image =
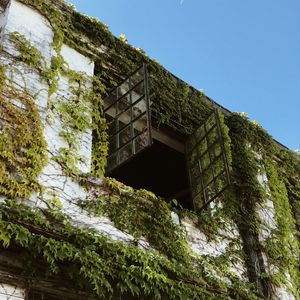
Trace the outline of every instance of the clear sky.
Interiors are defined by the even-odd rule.
[[[203,89],[208,96],[232,111],[245,112],[253,119],[258,121],[273,137],[293,150],[300,149],[300,0],[295,0],[68,0],[74,4],[80,12],[99,18],[102,22],[107,24],[114,35],[125,34],[130,44],[144,49],[149,56],[157,60],[170,71],[198,89]]]

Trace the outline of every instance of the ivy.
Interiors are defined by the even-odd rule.
[[[57,274],[72,264],[74,270],[79,273],[81,284],[88,292],[92,292],[102,299],[111,299],[117,296],[127,295],[137,299],[148,297],[152,299],[212,299],[232,299],[230,295],[235,295],[234,298],[243,299],[259,299],[257,296],[240,283],[239,287],[242,290],[234,289],[229,284],[223,283],[219,288],[216,282],[211,282],[209,277],[204,270],[204,265],[199,260],[196,268],[162,256],[157,251],[151,250],[146,252],[133,245],[127,245],[119,242],[115,242],[100,233],[90,229],[75,228],[62,213],[51,211],[46,212],[37,208],[30,208],[25,205],[20,205],[8,200],[1,208],[0,237],[3,246],[7,247],[12,244],[20,246],[36,259],[42,259],[49,267],[51,274]],[[34,263],[30,268],[36,268]],[[46,216],[50,216],[50,222]]]
[[[32,256],[43,259],[53,273],[61,272],[67,263],[74,266],[78,281],[85,282],[86,289],[104,299],[122,295],[139,298],[202,299],[258,299],[257,293],[252,293],[250,283],[246,286],[229,272],[227,262],[230,258],[230,251],[238,252],[233,240],[228,251],[218,258],[200,257],[196,261],[190,257],[182,230],[171,220],[169,206],[162,200],[143,190],[135,191],[106,179],[107,193],[90,203],[80,203],[93,214],[109,216],[118,228],[132,234],[137,239],[146,238],[154,250],[145,252],[135,246],[115,242],[95,231],[73,227],[67,217],[58,210],[46,212],[9,202],[1,208],[0,239],[5,247],[15,244],[30,252]],[[114,37],[105,25],[97,20],[77,13],[60,1],[55,4],[49,0],[21,0],[39,11],[49,20],[54,32],[53,48],[55,52],[48,67],[44,57],[21,34],[13,33],[10,37],[19,53],[17,59],[38,72],[42,80],[49,85],[48,109],[59,116],[63,126],[60,136],[66,141],[67,146],[61,148],[54,159],[63,166],[66,174],[80,179],[78,161],[84,162],[84,158],[79,155],[80,146],[75,138],[89,128],[93,128],[93,175],[102,176],[106,165],[107,147],[106,123],[103,117],[103,99],[109,90],[144,62],[148,64],[152,101],[152,115],[155,127],[168,126],[185,135],[192,133],[212,111],[209,100],[204,94],[171,75],[158,63],[150,59],[141,51]],[[228,157],[233,183],[212,211],[204,211],[199,215],[188,212],[199,224],[202,230],[212,238],[216,237],[217,229],[233,220],[236,224],[243,241],[244,252],[237,255],[246,260],[250,280],[264,297],[272,297],[273,287],[288,286],[297,298],[299,282],[299,244],[295,237],[299,237],[300,215],[299,157],[285,150],[279,151],[271,138],[260,126],[237,114],[233,114],[221,120],[225,136],[225,149],[233,155]],[[37,176],[46,162],[45,154],[46,144],[42,136],[42,127],[33,97],[8,85],[4,67],[0,65],[0,87],[1,97],[0,116],[1,124],[0,147],[0,194],[10,198],[28,197],[32,192],[42,188],[37,181]],[[267,175],[278,228],[272,230],[269,238],[263,244],[259,239],[261,223],[256,210],[258,205],[263,204],[270,196],[258,181],[257,175],[265,171]],[[92,77],[70,70],[60,53],[63,42],[95,61],[97,76]],[[73,96],[67,101],[58,97],[56,93],[60,76],[67,78]],[[277,269],[276,273],[268,274],[262,261],[263,252]],[[218,276],[230,279],[230,285],[207,273],[207,269],[216,270]],[[56,222],[51,222],[44,216],[49,213]],[[291,276],[292,285],[287,281],[287,274]],[[298,227],[296,233],[293,213]],[[51,121],[52,114],[46,120]]]
[[[1,75],[2,79],[0,99],[1,100],[0,113],[1,130],[0,141],[0,194],[12,198],[22,198],[29,197],[32,192],[41,188],[37,180],[38,175],[47,162],[47,158],[45,151],[46,147],[46,143],[43,136],[43,129],[38,111],[35,105],[33,97],[25,92],[19,91],[3,83],[5,80],[5,68],[1,66]]]
[[[129,45],[114,37],[108,29],[106,25],[102,23],[97,19],[82,15],[63,4],[56,6],[49,0],[22,0],[23,3],[33,6],[47,16],[54,30],[55,34],[61,36],[65,43],[85,55],[95,60],[97,74],[102,82],[105,86],[107,91],[119,82],[126,77],[143,63],[148,64],[151,87],[151,94],[155,94],[153,101],[152,112],[158,126],[165,124],[185,134],[189,134],[194,130],[195,126],[199,124],[209,115],[212,110],[208,103],[210,102],[201,91],[196,90],[182,81],[177,79],[162,66],[155,61],[150,59],[141,51]],[[84,41],[80,38],[82,34],[86,35],[90,40]],[[96,50],[105,47],[105,53]]]
[[[274,294],[274,286],[278,286],[284,285],[292,289],[293,294],[297,296],[299,292],[297,289],[299,282],[298,272],[299,268],[299,260],[297,255],[299,247],[295,238],[296,233],[285,185],[279,178],[275,167],[276,163],[274,162],[278,149],[270,136],[258,125],[249,121],[246,117],[236,114],[232,114],[227,121],[231,131],[230,132],[232,143],[232,156],[233,172],[232,174],[234,185],[229,194],[224,208],[231,217],[237,224],[242,237],[244,246],[250,279],[257,285],[265,296],[270,297]],[[269,199],[270,196],[264,188],[260,184],[257,176],[262,172],[266,172],[271,193],[271,199],[274,203],[275,215],[276,229],[271,230],[271,234],[266,243],[260,243],[259,238],[261,222],[257,214],[257,207]],[[278,268],[277,272],[273,272],[267,274],[262,258],[263,253],[265,253],[273,266]],[[288,274],[292,277],[292,281],[291,285],[286,283]],[[259,265],[255,264],[255,260],[259,262]],[[257,153],[261,154],[261,158],[258,157]]]
[[[123,186],[112,178],[105,178],[106,187],[102,187],[109,191],[94,201],[80,201],[79,205],[94,215],[99,216],[107,216],[112,220],[117,228],[124,232],[130,233],[137,239],[145,239],[154,248],[171,258],[181,261],[190,261],[190,255],[185,233],[182,228],[173,222],[171,215],[171,211],[168,205],[164,200],[145,190],[134,190],[129,187]]]
[[[276,265],[278,269],[275,274],[271,275],[273,280],[280,284],[284,283],[288,288],[292,290],[293,294],[300,294],[299,288],[300,284],[299,268],[300,264],[300,252],[299,245],[296,239],[296,234],[295,221],[292,214],[292,210],[290,205],[286,188],[284,182],[279,177],[273,162],[270,157],[266,157],[264,160],[272,199],[274,204],[275,212],[276,228],[272,228],[270,235],[266,242],[266,249],[272,264]],[[287,276],[291,276],[291,281],[290,283]]]
[[[300,158],[297,154],[287,150],[282,149],[277,155],[278,157],[276,163],[278,172],[279,172],[281,180],[283,180],[287,189],[288,197],[295,218],[298,231],[297,234],[300,242]]]
[[[94,161],[93,174],[103,175],[106,164],[107,146],[107,139],[105,119],[102,117],[103,111],[103,102],[100,95],[103,91],[103,85],[100,80],[93,76],[91,77],[84,73],[76,72],[70,69],[60,53],[63,40],[63,33],[57,30],[52,45],[56,52],[51,58],[51,64],[48,69],[45,59],[35,47],[22,35],[16,32],[10,33],[10,38],[15,44],[17,49],[20,53],[17,59],[23,62],[40,74],[42,80],[45,80],[49,84],[48,95],[48,108],[49,108],[47,120],[51,123],[51,116],[53,112],[59,115],[61,120],[63,129],[59,134],[66,141],[68,146],[60,148],[59,152],[52,158],[62,166],[67,176],[78,177],[79,173],[78,162],[85,162],[86,158],[79,154],[80,149],[80,145],[76,139],[90,128],[94,129],[95,145],[93,153],[93,157],[98,157]],[[56,93],[59,78],[61,75],[68,79],[71,95],[67,100],[57,95]]]
[[[36,69],[39,73],[42,79],[47,81],[48,79],[49,81],[49,74],[50,70],[47,67],[46,60],[36,48],[32,46],[30,42],[21,34],[17,32],[12,32],[9,36],[11,40],[15,43],[16,48],[19,52],[20,53],[17,59],[26,64],[30,67]]]

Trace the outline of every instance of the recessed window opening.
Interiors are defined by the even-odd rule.
[[[193,209],[192,205],[189,185],[188,174],[186,166],[185,154],[178,151],[166,145],[159,141],[154,139],[152,146],[148,148],[130,160],[111,171],[108,175],[132,187],[146,189],[153,192],[157,195],[169,200],[176,199],[184,208]]]
[[[229,184],[229,174],[221,125],[218,112],[214,111],[200,127],[189,137],[183,136],[166,126],[162,127],[158,130],[151,125],[151,115],[150,110],[151,104],[149,98],[147,68],[143,65],[121,83],[118,87],[113,90],[105,100],[105,115],[109,129],[109,145],[108,162],[106,171],[107,175],[135,188],[147,189],[168,200],[176,199],[184,208],[198,210],[203,208],[220,195]]]

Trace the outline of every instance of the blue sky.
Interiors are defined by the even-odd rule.
[[[136,0],[70,0],[80,12],[97,17],[103,22],[107,24],[114,35],[125,34],[130,44],[144,49],[147,54],[158,61],[173,73],[198,89],[203,89],[208,96],[232,111],[245,112],[253,119],[258,121],[273,137],[293,150],[300,148],[300,0]]]

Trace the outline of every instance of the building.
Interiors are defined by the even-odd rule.
[[[261,127],[242,115],[230,112],[203,94],[170,73],[137,49],[112,36],[104,24],[77,12],[59,0],[0,0],[0,59],[0,176],[1,220],[0,291],[1,299],[264,299],[299,299],[300,158],[272,139]]]

